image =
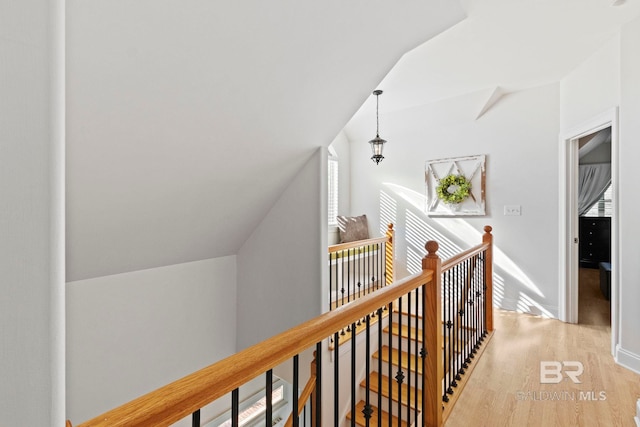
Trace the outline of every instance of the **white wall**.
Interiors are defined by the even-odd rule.
[[[75,424],[84,421],[228,356],[235,352],[236,256],[224,257],[67,283],[67,376],[68,416]]]
[[[474,120],[491,91],[483,91],[425,106],[384,115],[384,138],[388,140],[384,161],[377,166],[370,161],[369,146],[356,136],[352,142],[352,212],[365,212],[371,219],[372,228],[378,227],[379,233],[388,221],[396,224],[398,277],[418,271],[426,240],[434,239],[441,243],[441,256],[446,257],[454,252],[480,243],[483,225],[493,225],[496,247],[496,303],[505,308],[556,316],[558,303],[557,194],[557,139],[559,128],[559,84],[552,84],[505,96],[479,119]],[[486,217],[428,218],[425,214],[425,161],[477,154],[487,154]],[[503,216],[503,205],[521,205],[522,216]]]
[[[637,303],[640,299],[640,274],[636,268],[640,253],[637,242],[640,237],[640,226],[637,220],[637,213],[640,208],[636,195],[635,184],[640,178],[636,163],[640,153],[637,142],[640,138],[640,128],[637,117],[640,113],[640,54],[637,47],[640,36],[640,20],[636,19],[623,27],[621,32],[561,81],[561,124],[563,133],[619,105],[620,128],[618,160],[618,174],[619,191],[617,195],[619,212],[619,281],[620,285],[619,346],[616,350],[616,359],[622,364],[640,372],[640,333],[637,327],[640,323],[640,313],[637,309]]]
[[[64,190],[62,158],[64,135],[64,10],[60,1],[36,0],[27,2],[2,2],[0,17],[0,234],[0,399],[0,426],[58,426],[64,423]]]
[[[613,107],[618,106],[620,101],[620,40],[618,34],[607,43],[567,76],[560,81],[560,116],[561,130],[565,131],[586,121]]]
[[[617,356],[619,362],[640,372],[640,311],[637,306],[640,301],[640,271],[637,264],[640,259],[640,222],[637,217],[640,210],[640,201],[637,196],[637,185],[640,180],[640,171],[637,164],[640,157],[640,53],[638,46],[640,39],[640,19],[636,19],[623,27],[621,34],[621,91],[620,114],[619,184],[620,272],[620,345]]]
[[[238,252],[238,266],[237,349],[241,350],[320,314],[322,305],[323,266],[326,262],[327,210],[326,204],[327,152],[325,147],[316,151],[280,197]]]

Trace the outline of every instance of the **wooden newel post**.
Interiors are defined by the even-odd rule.
[[[488,243],[488,247],[486,251],[485,265],[486,295],[485,301],[486,319],[487,331],[490,332],[494,330],[493,323],[493,242],[492,227],[487,224],[484,228],[483,243]]]
[[[395,232],[393,228],[393,224],[389,223],[387,231],[386,236],[388,240],[385,246],[385,257],[386,285],[393,283],[395,281],[394,270],[394,243]]]
[[[432,281],[423,286],[422,298],[423,314],[423,341],[427,355],[423,359],[423,394],[422,399],[423,413],[423,427],[438,427],[442,425],[443,410],[442,405],[442,382],[444,377],[443,356],[442,346],[443,342],[441,292],[442,285],[441,280],[442,273],[441,268],[442,261],[436,253],[439,247],[438,243],[430,240],[425,246],[428,253],[422,260],[422,269],[433,271]]]

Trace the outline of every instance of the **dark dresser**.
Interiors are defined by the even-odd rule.
[[[611,217],[579,217],[579,255],[580,267],[593,268],[598,268],[600,262],[611,262]]]

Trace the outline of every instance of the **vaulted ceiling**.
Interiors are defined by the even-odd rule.
[[[227,255],[235,254],[301,166],[319,145],[328,145],[402,55],[462,20],[466,14],[458,2],[437,0],[396,2],[373,0],[307,2],[296,0],[67,0],[67,280],[75,280]]]
[[[408,113],[407,110],[472,93],[483,102],[469,107],[474,118],[480,116],[506,94],[542,85],[558,82],[617,34],[621,25],[640,15],[640,2],[604,0],[462,0],[463,7],[468,16],[465,20],[415,49],[405,55],[378,86],[386,92],[380,102],[386,112]],[[375,113],[375,102],[369,100],[354,116],[345,129],[350,140],[365,141],[371,138],[371,118]],[[381,109],[381,127],[384,122]]]
[[[380,111],[400,111],[473,92],[485,92],[477,109],[479,115],[504,93],[558,81],[616,34],[619,25],[639,15],[639,1],[585,0],[410,0],[399,2],[379,0],[327,1],[271,0],[67,0],[67,279],[74,280],[227,255],[236,253],[299,169],[318,146],[328,145],[344,126],[351,141],[370,140],[374,104],[370,98],[373,88],[385,89]]]

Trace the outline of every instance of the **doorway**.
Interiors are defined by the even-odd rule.
[[[617,187],[618,129],[618,110],[614,108],[569,131],[561,138],[560,163],[560,267],[560,299],[559,316],[562,321],[573,323],[579,323],[581,257],[580,250],[580,221],[578,213],[578,193],[580,150],[581,141],[584,147],[590,140],[602,137],[605,133],[610,133],[611,180],[610,197],[610,245],[609,254],[610,260],[609,287],[612,355],[618,343],[618,286],[617,273],[618,269]],[[590,261],[592,269],[599,272],[597,278],[592,274],[590,278],[599,285],[600,281],[599,274],[600,260],[596,258],[589,260],[585,259],[581,261]],[[583,276],[583,281],[588,279]]]
[[[578,323],[597,327],[608,332],[611,325],[610,296],[612,192],[611,183],[611,126],[578,139],[578,240],[579,271],[578,278]]]

